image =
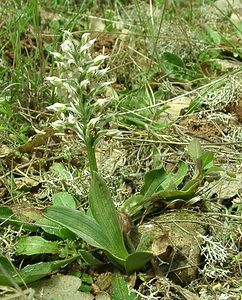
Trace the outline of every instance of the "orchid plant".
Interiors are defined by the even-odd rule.
[[[95,154],[95,147],[100,139],[105,135],[115,134],[112,130],[104,130],[104,126],[114,115],[108,112],[108,107],[115,97],[113,96],[108,96],[107,90],[112,82],[105,80],[109,68],[101,68],[107,56],[103,55],[99,55],[93,58],[91,54],[95,40],[90,38],[90,34],[84,33],[79,43],[70,32],[64,32],[64,41],[61,45],[61,51],[52,53],[56,59],[57,67],[59,72],[58,76],[52,76],[47,78],[55,88],[55,93],[60,97],[65,99],[63,103],[55,103],[47,108],[58,113],[58,119],[51,124],[60,131],[66,128],[74,130],[79,138],[85,144],[92,178],[89,194],[89,206],[91,217],[83,212],[66,206],[58,206],[54,205],[48,208],[45,214],[47,219],[60,225],[85,240],[88,244],[103,250],[111,262],[115,265],[129,273],[143,267],[152,257],[152,253],[143,246],[144,243],[142,237],[139,245],[135,248],[130,243],[128,236],[124,236],[120,217],[114,204],[110,193],[104,181],[98,173],[97,164]]]

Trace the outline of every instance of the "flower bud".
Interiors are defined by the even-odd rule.
[[[69,40],[65,40],[61,45],[61,48],[63,52],[70,52],[74,51],[74,45],[71,40],[67,39]]]
[[[88,85],[90,85],[90,81],[87,79],[83,80],[80,84],[80,87],[83,91],[83,89],[86,90]]]
[[[47,109],[56,111],[57,112],[64,112],[68,109],[67,108],[66,104],[60,103],[54,103],[53,105],[46,107]]]
[[[87,43],[90,39],[90,33],[84,33],[82,36],[81,40],[81,44],[83,45]]]
[[[98,63],[99,65],[102,64],[105,59],[108,58],[108,55],[99,55],[93,59],[93,64],[97,65]]]
[[[58,77],[54,76],[49,76],[51,77],[46,77],[46,80],[50,81],[50,83],[57,87],[62,85],[63,84],[63,80]]]
[[[53,122],[51,123],[53,124],[51,124],[53,128],[57,129],[58,130],[63,131],[66,127],[65,121],[61,120],[57,120]]]

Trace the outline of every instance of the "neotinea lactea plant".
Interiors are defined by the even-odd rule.
[[[95,155],[95,146],[102,136],[110,133],[103,129],[105,124],[109,121],[112,114],[105,113],[106,108],[113,99],[112,97],[105,97],[105,92],[111,81],[104,81],[108,68],[101,69],[101,65],[106,58],[103,54],[93,58],[91,54],[93,45],[95,40],[91,39],[89,34],[83,34],[80,42],[74,40],[71,33],[65,31],[64,36],[64,41],[61,45],[61,52],[55,52],[52,54],[56,57],[59,74],[60,75],[46,78],[55,86],[56,93],[66,98],[64,103],[56,103],[47,108],[56,111],[59,115],[59,119],[53,123],[53,126],[59,129],[70,128],[74,130],[80,139],[86,146],[90,169],[92,176],[92,181],[89,193],[89,206],[91,213],[91,217],[83,212],[67,207],[54,205],[48,208],[45,214],[46,217],[71,231],[91,245],[102,250],[113,264],[129,273],[141,268],[152,258],[152,254],[145,248],[147,236],[141,237],[140,242],[136,248],[130,240],[125,239],[121,228],[120,219],[114,204],[110,193],[104,181],[98,173]]]

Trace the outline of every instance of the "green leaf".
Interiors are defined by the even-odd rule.
[[[12,285],[12,287],[15,283],[14,277],[18,276],[18,272],[16,268],[14,266],[6,257],[2,256],[0,256],[0,285],[5,285],[7,286]]]
[[[19,275],[21,279],[21,282],[18,277],[17,279],[16,277],[16,283],[19,284],[23,284],[23,280],[26,284],[33,282],[46,276],[52,273],[60,268],[64,267],[68,264],[77,259],[79,257],[74,257],[67,259],[48,262],[41,262],[36,264],[30,265],[28,265],[19,271]]]
[[[129,197],[131,198],[126,199],[122,206],[121,205],[120,211],[128,214],[129,216],[130,210],[131,212],[134,207],[140,207],[138,206],[142,207],[142,205],[144,197],[143,195],[135,195],[133,196]]]
[[[68,207],[75,209],[76,208],[76,204],[74,199],[72,195],[67,192],[60,192],[55,194],[54,194],[52,198],[53,205],[57,206],[61,206]]]
[[[57,223],[50,220],[44,218],[36,222],[35,224],[41,227],[46,233],[50,234],[55,235],[63,239],[75,240],[76,239],[76,235],[72,232],[66,228]]]
[[[113,282],[112,291],[112,300],[133,300],[137,299],[137,295],[134,293],[130,293],[128,286],[125,280],[121,274],[119,272],[115,277]]]
[[[215,43],[214,44],[218,45],[221,44],[221,37],[220,33],[212,29],[212,28],[208,26],[207,25],[206,30],[211,41]]]
[[[48,275],[62,267],[63,267],[75,260],[78,257],[73,257],[68,259],[49,262],[42,262],[32,265],[28,265],[21,270],[17,270],[9,261],[6,257],[0,255],[0,285],[9,285],[13,286],[16,284],[21,285],[30,283],[42,278]]]
[[[11,209],[5,206],[1,206],[3,207],[0,207],[0,221],[2,221],[2,225],[6,222],[14,225],[20,227],[20,226],[27,230],[34,231],[36,231],[36,226],[28,222],[27,223],[27,219],[18,217],[15,215]]]
[[[142,251],[144,252],[138,251],[140,252],[135,252],[129,255],[126,260],[125,265],[126,272],[129,274],[135,271],[142,269],[146,264],[148,262],[152,259],[153,255],[151,252],[147,251]]]
[[[33,236],[31,237],[21,237],[18,241],[16,245],[16,254],[19,255],[29,255],[40,254],[49,253],[54,254],[59,252],[60,248],[59,244],[58,242],[54,242],[48,241],[39,236]]]
[[[158,169],[152,170],[146,173],[144,177],[144,184],[141,189],[140,193],[146,197],[148,197],[155,193],[162,182],[166,179],[167,175],[165,170],[163,169],[165,168],[162,168]]]
[[[103,179],[94,171],[92,183],[90,187],[89,196],[89,206],[91,210],[92,214],[96,221],[100,226],[103,233],[108,237],[110,246],[112,250],[112,255],[116,256],[123,259],[127,257],[128,253],[125,247],[119,219],[118,214],[112,199],[111,194]]]
[[[103,263],[95,257],[89,252],[85,250],[79,250],[78,253],[87,264],[93,267],[101,267],[99,266],[103,265]]]
[[[186,163],[182,161],[180,161],[178,165],[178,170],[175,174],[173,180],[174,178],[174,181],[173,185],[177,188],[182,182],[184,178],[187,174],[188,170],[188,167]]]
[[[148,124],[140,119],[142,118],[139,118],[136,116],[132,114],[128,115],[126,115],[125,118],[126,121],[128,121],[128,123],[134,124],[136,126],[142,129],[145,129],[147,125]]]
[[[0,113],[6,114],[9,118],[10,117],[13,115],[13,111],[9,103],[8,103],[10,99],[10,97],[0,97]]]
[[[218,166],[213,166],[211,167],[204,172],[204,175],[212,175],[210,176],[216,175],[214,176],[219,178],[219,173],[224,171],[224,169],[222,167]]]
[[[93,218],[86,216],[83,212],[75,210],[65,207],[52,206],[46,209],[45,217],[65,227],[75,234],[80,237],[89,244],[95,247],[109,251],[112,250],[109,240],[105,233],[97,222]]]
[[[212,167],[213,167],[214,163],[213,165],[214,157],[214,153],[207,151],[208,152],[204,152],[201,156],[202,166],[202,170],[206,170]]]
[[[162,187],[164,190],[173,189],[173,190],[177,188],[181,183],[186,175],[188,170],[188,167],[186,163],[182,161],[180,161],[178,165],[178,169],[176,173],[169,173],[166,180],[162,183]]]
[[[200,144],[198,140],[197,139],[193,139],[193,141],[192,139],[188,146],[188,153],[192,159],[196,161],[197,160],[201,157],[202,153],[202,149]]]
[[[164,52],[162,56],[163,59],[167,61],[167,62],[171,64],[179,67],[184,68],[184,64],[181,58],[175,54],[170,52]]]
[[[190,194],[191,191],[194,191],[194,194],[201,182],[201,180],[196,178],[193,179],[189,180],[182,188],[180,191],[183,193],[184,191],[186,195],[187,194]]]

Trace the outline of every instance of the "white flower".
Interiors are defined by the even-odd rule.
[[[80,53],[85,52],[83,51],[87,50],[92,47],[96,40],[94,39],[91,40],[87,42],[87,43],[80,47]]]
[[[61,67],[65,66],[65,63],[57,61],[56,60],[57,68],[61,68]]]
[[[67,63],[69,66],[74,64],[75,66],[76,64],[76,63],[74,59],[72,58],[71,58],[67,60]]]
[[[107,72],[110,68],[103,68],[105,69],[97,70],[95,76],[96,74],[97,79],[100,80]]]
[[[72,36],[72,33],[68,30],[63,30],[64,35],[64,39],[66,39]]]
[[[74,45],[71,40],[66,40],[61,44],[61,48],[63,52],[70,52],[74,51]]]
[[[51,81],[49,82],[55,86],[61,86],[63,84],[63,80],[58,77],[54,76],[49,76],[51,77],[46,77],[46,80]]]
[[[98,71],[99,67],[97,66],[93,66],[89,67],[87,71],[87,75],[93,75],[97,72],[95,71]]]
[[[101,108],[107,104],[109,102],[107,98],[99,98],[99,100],[98,98],[95,104],[95,105],[97,108]]]
[[[61,120],[57,120],[53,122],[52,123],[52,127],[58,130],[64,130],[66,128],[65,121]]]
[[[63,86],[68,92],[69,93],[71,94],[69,95],[75,95],[76,93],[76,88],[74,87],[70,84],[66,82],[63,84]]]
[[[114,82],[110,81],[107,81],[109,82],[104,82],[99,84],[98,89],[98,93],[103,93],[107,90],[108,86],[112,84]]]
[[[100,117],[95,117],[97,118],[93,118],[88,122],[87,127],[87,131],[89,131],[89,132],[93,130],[97,125],[97,124],[100,120]]]
[[[80,88],[84,88],[86,91],[87,86],[90,85],[90,81],[87,79],[83,80],[80,84]]]
[[[77,119],[71,114],[69,114],[69,116],[67,118],[67,122],[70,124],[76,124],[77,123]]]
[[[58,52],[54,52],[50,51],[50,55],[51,53],[54,57],[62,59],[64,57]]]
[[[108,55],[99,55],[93,59],[93,63],[95,64],[99,64],[103,63],[103,62],[107,57],[108,59]]]
[[[50,106],[46,107],[47,109],[56,111],[57,112],[65,112],[67,108],[67,106],[65,104],[61,103],[56,103]]]
[[[88,42],[90,37],[90,33],[85,33],[82,35],[81,42],[83,45],[87,43]]]

